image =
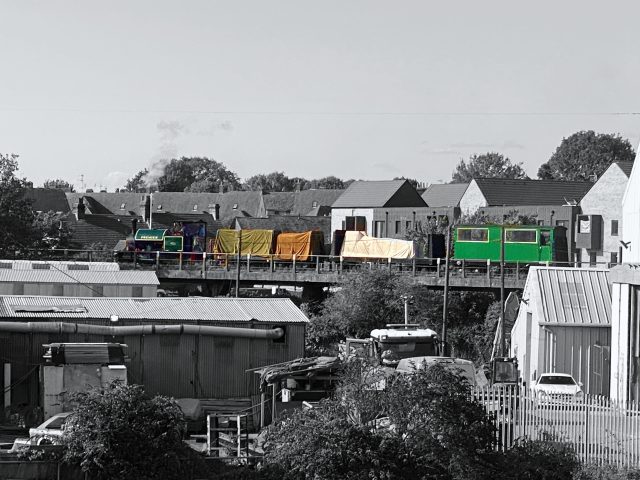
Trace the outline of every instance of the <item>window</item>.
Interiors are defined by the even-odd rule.
[[[585,216],[580,216],[582,217],[578,217],[578,233],[591,233],[591,228],[590,221],[589,217]]]
[[[506,229],[505,232],[505,243],[537,243],[537,230],[527,229],[517,230],[515,229]]]
[[[488,228],[457,228],[457,240],[465,242],[488,242]]]
[[[162,210],[162,205],[160,204],[157,205],[157,210]]]
[[[345,219],[345,230],[354,231],[366,231],[366,218],[363,216],[346,216]]]
[[[619,263],[618,262],[618,253],[616,252],[611,252],[610,255],[610,263],[615,264]]]
[[[555,225],[558,226],[564,227],[566,228],[568,224],[568,221],[566,220],[556,220]]]
[[[238,204],[236,203],[234,204],[233,205],[233,209],[238,209]]]
[[[194,205],[193,206],[193,211],[197,211],[198,209],[198,205],[196,204]]]
[[[611,220],[611,235],[614,236],[618,236],[618,220]]]
[[[312,204],[312,208],[316,208],[318,206],[318,202],[317,201],[313,201]]]
[[[395,234],[400,234],[401,226],[401,221],[395,221]]]
[[[547,246],[551,245],[550,235],[550,231],[540,231],[540,246]]]
[[[406,231],[411,230],[412,226],[412,222],[410,221],[406,221]]]
[[[33,263],[32,265],[32,269],[35,269],[50,270],[50,264],[42,263]]]
[[[12,269],[12,263],[8,262],[0,262],[0,268],[5,269]]]
[[[544,220],[537,220],[537,225],[542,226],[545,224]]]
[[[124,210],[126,206],[126,203],[121,203],[120,208],[120,210]]]
[[[88,271],[89,269],[89,265],[83,264],[70,264],[67,266],[67,270],[72,271]]]

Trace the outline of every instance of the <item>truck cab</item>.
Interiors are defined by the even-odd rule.
[[[381,365],[396,368],[401,359],[414,357],[435,356],[439,355],[440,351],[440,347],[436,332],[430,329],[425,328],[421,328],[416,324],[387,324],[386,328],[376,329],[372,330],[370,336],[373,352],[373,356],[378,360]]]

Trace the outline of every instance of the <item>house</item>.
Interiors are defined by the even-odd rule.
[[[461,183],[457,184],[453,183],[451,184],[433,184],[429,185],[421,196],[428,206],[434,211],[436,216],[440,218],[445,215],[450,223],[460,217],[460,202],[470,183]]]
[[[105,298],[30,296],[0,296],[0,344],[4,365],[0,373],[4,386],[10,386],[0,400],[0,412],[9,407],[20,405],[39,406],[39,381],[38,366],[44,363],[42,346],[54,342],[116,342],[126,344],[128,382],[143,385],[149,395],[159,394],[179,398],[221,399],[250,397],[259,393],[259,378],[250,369],[288,361],[304,356],[304,336],[308,319],[289,299],[219,298],[194,297],[180,298]],[[208,327],[232,327],[226,329]]]
[[[629,177],[631,173],[633,162],[614,162],[608,168],[584,196],[580,202],[581,213],[576,224],[576,248],[580,250],[580,257],[591,265],[604,264],[616,264],[622,261],[623,245],[619,242],[623,237],[622,212],[622,201]]]
[[[370,236],[380,237],[403,238],[407,231],[414,228],[420,212],[425,216],[427,204],[408,180],[390,180],[388,181],[354,181],[338,198],[333,204],[331,210],[331,230],[357,230],[366,232]]]
[[[98,262],[42,261],[0,261],[0,295],[36,295],[70,297],[78,296],[89,297],[156,297],[159,282],[154,271],[132,270],[121,271],[117,263]]]
[[[539,225],[562,226],[567,228],[567,237],[569,258],[580,262],[580,258],[574,258],[576,250],[575,243],[574,226],[577,216],[580,212],[579,202],[591,187],[592,183],[547,180],[481,178],[472,180],[461,199],[460,204],[461,215],[471,215],[477,212],[490,217],[506,218],[510,216],[510,212],[516,211],[521,215],[535,217]]]
[[[52,211],[59,214],[68,214],[70,210],[69,204],[64,191],[59,189],[39,188],[31,188],[26,190],[26,196],[30,201],[34,212],[47,212]]]
[[[582,383],[585,393],[603,395],[608,395],[610,390],[610,370],[611,358],[615,359],[615,340],[612,344],[612,330],[611,293],[609,283],[609,271],[604,269],[580,269],[565,267],[530,267],[518,314],[511,332],[510,355],[517,358],[522,380],[531,386],[542,373],[555,372],[571,374],[577,381]]]

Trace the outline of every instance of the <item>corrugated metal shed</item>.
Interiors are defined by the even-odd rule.
[[[249,299],[196,297],[178,298],[133,298],[79,297],[23,296],[0,296],[0,317],[9,318],[53,318],[65,321],[80,319],[109,319],[116,314],[120,319],[143,320],[156,320],[172,322],[190,321],[243,322],[294,323],[307,323],[309,319],[288,299]]]
[[[151,271],[134,270],[124,271],[103,271],[63,270],[49,269],[51,270],[6,269],[0,268],[0,283],[8,282],[17,283],[70,284],[119,285],[160,285],[155,272]]]
[[[21,260],[0,260],[0,269],[19,270],[49,270],[80,271],[84,270],[93,271],[120,271],[119,263],[114,262],[92,262],[70,261],[43,261]]]
[[[539,323],[596,325],[602,326],[611,324],[611,294],[609,286],[609,270],[564,268],[556,267],[532,267],[538,280],[541,295],[544,319]]]

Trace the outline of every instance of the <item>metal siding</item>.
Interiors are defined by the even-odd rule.
[[[154,271],[136,270],[125,270],[103,271],[91,270],[87,271],[83,270],[67,270],[61,271],[54,269],[49,270],[7,269],[0,269],[0,281],[4,282],[35,283],[55,283],[72,284],[76,283],[85,284],[111,284],[116,285],[120,284],[139,285],[159,285],[159,281]]]

